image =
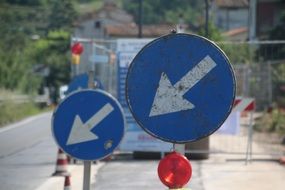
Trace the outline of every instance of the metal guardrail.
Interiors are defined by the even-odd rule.
[[[1,104],[5,101],[11,101],[15,103],[25,103],[29,102],[40,103],[46,103],[47,105],[51,103],[49,96],[45,94],[46,95],[39,95],[34,97],[27,95],[18,95],[4,96],[0,96],[0,104]]]

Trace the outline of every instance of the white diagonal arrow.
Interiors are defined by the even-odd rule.
[[[96,127],[99,123],[111,113],[114,109],[110,103],[107,103],[87,121],[88,122],[83,123],[79,115],[76,115],[74,120],[72,128],[67,141],[66,145],[70,145],[80,143],[98,139],[99,137],[95,134],[91,132],[92,129]]]
[[[184,110],[193,109],[195,106],[189,101],[183,98],[183,95],[187,92],[214,68],[216,65],[215,61],[208,55],[202,60],[184,76],[177,82],[173,86],[164,72],[162,74],[160,79],[158,88],[152,105],[149,116],[155,116],[170,113],[176,112]]]

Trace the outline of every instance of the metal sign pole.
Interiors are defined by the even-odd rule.
[[[185,155],[185,144],[174,144],[174,150],[178,152],[183,155]]]
[[[252,142],[253,138],[252,140],[253,134],[253,112],[255,111],[251,111],[250,113],[250,117],[248,133],[247,151],[246,152],[246,164],[245,162],[246,166],[250,160],[251,162],[252,156]]]
[[[90,190],[90,184],[91,168],[91,161],[84,161],[84,169],[83,184],[83,190]]]
[[[250,142],[249,147],[249,160],[251,163],[252,159],[252,150],[253,136],[253,126],[254,122],[253,117],[254,111],[255,110],[251,111],[250,118],[250,140],[249,144]]]
[[[249,127],[248,130],[248,134],[247,143],[246,152],[245,165],[247,165],[249,160],[249,149],[250,135],[250,126],[247,127]]]
[[[90,190],[90,186],[91,170],[91,163],[93,162],[89,161],[84,161],[84,168],[83,185],[83,190]],[[91,67],[89,70],[88,77],[88,88],[93,89],[95,87],[94,84],[94,71],[95,69]]]
[[[57,145],[69,155],[77,159],[84,161],[83,190],[90,190],[91,182],[91,165],[93,161],[101,159],[107,156],[117,148],[125,132],[125,119],[122,107],[112,95],[104,91],[98,90],[94,90],[95,86],[94,78],[95,68],[92,66],[88,71],[88,89],[86,89],[86,73],[77,77],[79,78],[83,76],[83,82],[75,82],[75,85],[68,89],[71,91],[78,89],[73,87],[82,87],[78,84],[82,83],[83,90],[78,90],[75,92],[68,95],[57,107],[57,109],[54,113],[52,123],[52,133]],[[94,148],[94,144],[97,147],[102,146],[101,151],[92,151]],[[79,49],[76,53],[80,54],[83,50],[83,46],[80,44]],[[97,128],[96,133],[91,131],[100,123],[100,128]],[[76,143],[77,151],[69,145],[75,145]],[[88,118],[87,121],[82,122],[82,118]],[[111,121],[117,124],[115,125],[109,125]],[[108,133],[110,129],[114,132],[112,134]],[[71,113],[70,110],[77,110]],[[103,120],[108,120],[105,122],[101,122]],[[79,60],[75,63],[79,64]],[[89,149],[90,151],[85,151]]]
[[[92,70],[90,70],[88,74],[88,88],[93,89],[95,88],[94,77],[94,73],[96,73]]]
[[[183,155],[185,155],[185,144],[174,144],[174,150],[178,152]],[[183,33],[185,31],[179,27],[178,26],[176,32],[175,31],[174,29],[173,33]]]

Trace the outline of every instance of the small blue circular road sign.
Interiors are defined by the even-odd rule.
[[[109,94],[101,90],[81,90],[73,93],[68,96],[61,102],[53,113],[52,128],[53,137],[61,149],[72,157],[82,160],[97,160],[105,157],[112,153],[119,144],[124,134],[125,121],[122,109],[118,101]]]
[[[150,134],[165,141],[177,143],[182,143],[196,141],[213,133],[221,126],[230,113],[235,97],[235,91],[236,85],[233,70],[228,59],[222,50],[212,42],[200,36],[178,33],[180,34],[170,34],[159,38],[146,45],[136,56],[129,67],[126,86],[126,96],[129,107],[135,119],[144,130]]]
[[[88,88],[88,76],[85,72],[84,74],[81,74],[74,77],[69,84],[68,87],[66,94],[68,94],[77,90],[86,89]],[[102,83],[97,79],[94,79],[95,86],[96,88],[103,89]]]

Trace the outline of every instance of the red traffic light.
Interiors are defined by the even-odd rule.
[[[192,168],[190,164],[190,163],[186,157],[176,152],[172,152],[166,156],[159,162],[158,169],[158,174],[160,179],[163,184],[170,188],[182,188],[190,179],[192,175]]]
[[[83,51],[83,47],[81,43],[77,42],[72,46],[71,50],[73,54],[80,55]]]

